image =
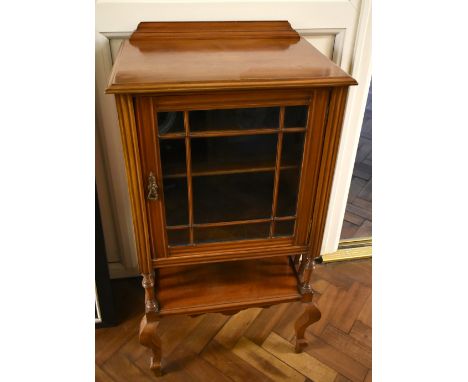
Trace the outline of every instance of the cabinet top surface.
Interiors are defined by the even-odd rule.
[[[287,21],[254,21],[248,22],[142,22],[129,39],[123,42],[114,66],[107,91],[109,93],[147,93],[176,92],[197,90],[238,89],[328,86],[340,86],[355,85],[356,81],[299,35]]]

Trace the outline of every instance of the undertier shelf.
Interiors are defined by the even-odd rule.
[[[197,314],[211,312],[229,312],[256,306],[267,306],[280,303],[298,301],[302,297],[298,291],[298,281],[294,270],[287,256],[261,259],[238,261],[163,268],[158,270],[157,283],[157,298],[160,305],[160,316],[179,314]]]

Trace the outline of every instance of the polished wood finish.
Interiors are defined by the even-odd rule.
[[[150,172],[154,172],[157,180],[159,189],[162,189],[161,180],[163,176],[158,154],[159,150],[159,141],[156,135],[156,129],[154,126],[154,119],[152,115],[153,106],[152,99],[147,97],[139,97],[135,99],[137,126],[137,133],[139,140],[139,145],[138,149],[143,153],[134,159],[141,163],[142,183],[148,178]],[[168,240],[166,231],[162,225],[157,223],[164,220],[165,213],[164,206],[164,194],[160,191],[160,203],[153,203],[145,200],[145,205],[147,213],[146,221],[148,222],[149,240],[151,247],[151,253],[157,253],[166,258],[168,250]],[[143,252],[147,260],[151,261],[151,256],[148,256],[148,252]],[[140,214],[132,209],[133,216],[141,217]],[[133,187],[129,183],[129,190],[132,194]],[[134,126],[127,126],[128,130]],[[150,270],[154,266],[151,262]],[[134,228],[136,234],[136,225]],[[127,169],[127,177],[129,176]]]
[[[251,107],[287,105],[306,105],[310,103],[311,99],[311,93],[310,89],[272,89],[267,91],[254,89],[247,91],[241,91],[229,89],[229,92],[223,92],[221,100],[219,91],[202,92],[203,97],[194,97],[193,94],[166,94],[162,95],[156,94],[152,98],[156,109],[161,111],[196,110],[210,110],[218,108],[220,103],[225,108]]]
[[[161,318],[157,329],[164,352],[162,363],[165,374],[156,380],[177,382],[196,381],[257,381],[288,380],[287,375],[297,379],[299,374],[302,382],[315,381],[357,382],[370,381],[372,362],[371,259],[327,264],[317,267],[312,284],[317,293],[315,297],[322,316],[320,320],[305,330],[305,338],[309,343],[299,355],[294,350],[295,323],[304,310],[300,302],[284,303],[261,309],[251,308],[230,316],[214,313],[194,317],[188,316],[169,316]],[[141,317],[141,307],[144,301],[139,279],[112,280],[113,290],[117,301],[121,302],[118,312],[122,319],[116,327],[95,330],[95,366],[97,382],[155,381],[152,372],[148,367],[153,353],[140,346],[138,338],[138,324]]]
[[[294,246],[291,239],[285,238],[272,238],[267,246],[263,244],[264,240],[246,240],[233,243],[229,242],[200,244],[189,248],[181,246],[170,249],[173,255],[171,257],[158,259],[153,260],[153,266],[159,268],[185,264],[193,264],[208,263],[224,261],[233,261],[251,259],[258,259],[267,257],[295,255],[308,252],[308,246]]]
[[[295,352],[298,353],[302,352],[302,349],[307,346],[307,342],[304,337],[306,329],[312,324],[320,320],[321,316],[320,312],[316,306],[312,304],[307,304],[303,313],[297,320],[295,323],[295,329],[296,337]]]
[[[319,183],[317,187],[317,193],[315,198],[314,209],[312,218],[311,233],[312,237],[320,238],[320,240],[312,240],[311,244],[310,255],[312,259],[319,256],[322,243],[323,232],[325,227],[325,221],[330,195],[339,143],[344,113],[347,92],[347,88],[339,88],[331,93],[325,136],[325,142],[323,149],[319,178]]]
[[[218,39],[234,39],[257,38],[271,39],[276,38],[287,38],[295,40],[299,39],[299,34],[285,21],[270,21],[266,22],[244,21],[225,21],[221,22],[145,22],[140,24],[137,30],[131,35],[130,42],[141,41],[161,40],[172,39],[176,40],[185,39],[213,39],[213,34]]]
[[[196,314],[217,311],[239,310],[254,306],[262,306],[293,301],[298,301],[302,299],[302,295],[298,292],[296,275],[287,257],[277,257],[254,260],[163,268],[159,270],[157,298],[161,305],[160,316],[179,314]]]
[[[145,291],[145,315],[140,325],[140,343],[152,350],[151,370],[157,375],[161,374],[161,340],[156,330],[162,317],[186,314],[193,315],[216,312],[232,315],[243,309],[267,306],[295,301],[302,312],[293,328],[296,340],[295,351],[299,352],[306,346],[305,334],[309,325],[320,319],[320,312],[312,301],[314,293],[313,268],[320,251],[341,129],[348,86],[357,82],[304,40],[285,21],[259,22],[217,22],[141,23],[129,41],[124,42],[115,63],[107,92],[115,93],[125,157],[139,263]],[[221,137],[241,140],[262,138],[274,143],[274,158],[266,154],[267,162],[258,156],[259,146],[255,146],[256,158],[250,163],[235,160],[203,162],[201,168],[194,164],[195,140],[215,140]],[[212,200],[222,200],[221,206],[233,209],[234,214],[208,214],[207,221],[199,220],[204,208],[196,210],[196,180],[217,177],[244,177],[251,185],[249,176],[271,176],[271,186],[252,186],[246,197],[245,188],[229,203],[224,200],[237,191],[238,182],[228,189],[213,187]],[[266,235],[209,242],[198,242],[198,230],[242,227],[259,228],[254,224],[269,224]],[[261,117],[264,124],[242,125],[226,125],[227,117],[207,123],[207,114],[219,116],[220,109],[247,109],[273,113],[272,118]],[[183,115],[183,129],[168,132],[158,124],[159,112]],[[185,161],[173,157],[168,175],[162,148],[182,146]],[[282,179],[288,183],[291,208],[279,214]],[[171,202],[172,195],[184,195],[184,185],[165,189],[165,181],[186,181],[186,196]],[[298,124],[285,123],[288,110],[299,110]],[[288,220],[294,225],[286,225],[286,237],[275,237],[276,228]],[[173,234],[189,233],[187,242],[173,244]],[[242,347],[236,354],[247,362],[253,361]],[[158,197],[147,198],[149,183],[158,191]],[[220,342],[235,345],[225,332]],[[285,345],[277,338],[271,338],[269,344]],[[286,371],[292,379],[300,377],[297,372]],[[168,224],[168,210],[177,218]],[[223,380],[205,364],[214,379]],[[296,150],[289,156],[282,154],[291,148],[285,142]],[[246,204],[245,211],[234,203]],[[282,155],[294,161],[284,163]],[[253,345],[246,339],[245,349]],[[265,360],[275,358],[264,353]],[[324,375],[332,375],[323,369]]]
[[[299,187],[298,206],[298,211],[301,211],[306,218],[304,223],[297,227],[295,242],[297,244],[309,242],[310,226],[310,217],[318,189],[318,178],[319,174],[317,169],[321,162],[322,148],[326,144],[324,137],[325,122],[327,117],[327,106],[330,96],[330,89],[318,89],[313,92],[313,97],[310,102],[308,121],[309,128],[306,134],[304,148],[304,156],[302,165],[305,173],[301,178],[301,182]]]
[[[187,146],[186,157],[190,154],[189,146],[191,141],[186,137],[207,136],[227,136],[256,134],[275,133],[290,134],[299,131],[306,131],[297,209],[298,213],[295,236],[292,243],[288,243],[288,248],[277,247],[271,248],[267,240],[259,241],[248,240],[247,245],[252,248],[250,252],[252,257],[271,255],[293,255],[310,252],[309,239],[310,232],[314,233],[316,237],[321,237],[320,226],[325,221],[320,221],[318,226],[311,232],[310,217],[314,205],[319,208],[324,207],[320,203],[325,203],[324,194],[329,193],[328,183],[319,183],[319,176],[325,176],[324,172],[330,170],[326,161],[330,159],[323,156],[330,151],[323,151],[331,139],[340,133],[341,119],[338,124],[327,121],[327,106],[333,107],[337,92],[343,88],[313,89],[308,92],[309,111],[307,129],[299,128],[287,128],[232,131],[216,131],[190,132],[186,110],[192,98],[183,97],[188,104],[178,103],[179,110],[184,110],[185,132],[178,134],[178,138],[183,138],[188,142]],[[229,250],[225,243],[213,245],[209,244],[198,244],[188,248],[183,247],[157,250],[159,248],[155,243],[156,252],[152,252],[153,264],[159,267],[184,263],[182,259],[175,259],[176,256],[184,256],[186,264],[202,261],[223,261],[227,259],[235,259],[235,253],[224,254],[224,250]],[[155,106],[156,102],[152,96],[152,104],[155,109],[147,109],[148,102],[139,102],[137,112],[141,120],[146,122],[145,129],[154,129],[152,134],[158,142],[164,136],[158,137],[156,131],[156,123],[153,110],[160,110]],[[229,105],[244,99],[244,94],[229,94],[223,91],[216,100],[209,97],[213,107],[226,108],[225,95],[229,97]],[[150,226],[153,227],[151,242],[156,243],[164,230],[163,223],[159,214],[149,214]],[[152,157],[155,151],[153,143],[141,138],[140,143],[143,157]],[[188,187],[191,191],[191,179],[193,175],[189,160],[186,161],[187,171]],[[164,176],[160,170],[160,161],[156,158],[159,163],[155,170],[160,184]],[[158,202],[152,203],[160,206],[158,210],[164,211],[164,197]],[[281,93],[276,93],[276,105],[282,105]],[[189,207],[193,205],[192,192],[188,191]],[[198,94],[196,100],[202,100],[208,95],[204,94]],[[227,169],[230,173],[240,172],[239,168],[234,171]],[[237,258],[245,259],[245,252]],[[324,215],[324,209],[316,212]],[[321,164],[324,167],[321,174],[320,169]],[[329,175],[331,181],[333,174]],[[338,107],[344,107],[343,103]],[[145,175],[149,174],[149,168]],[[209,255],[215,256],[209,259]],[[337,150],[337,146],[332,149]]]
[[[156,376],[161,376],[161,340],[156,331],[159,324],[158,319],[153,315],[146,314],[142,319],[140,324],[139,337],[139,342],[144,346],[148,348],[152,351],[152,356],[150,364],[150,369],[154,372]]]
[[[139,146],[137,142],[137,130],[132,98],[130,95],[116,95],[116,105],[118,114],[125,161],[128,186],[132,210],[132,214],[138,258],[139,268],[141,273],[149,273],[152,269],[151,258],[147,256],[150,250],[148,222],[145,197],[146,195],[143,184],[142,165],[142,158],[139,153]]]
[[[203,91],[221,89],[248,89],[261,88],[329,86],[346,86],[356,84],[355,80],[319,52],[293,30],[287,22],[282,22],[278,31],[278,22],[206,23],[174,23],[163,25],[159,23],[140,23],[134,36],[128,41],[124,41],[119,54],[115,62],[108,89],[108,93],[146,93]]]

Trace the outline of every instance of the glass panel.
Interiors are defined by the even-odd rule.
[[[298,133],[285,133],[283,136],[282,148],[281,161],[281,166],[293,166],[300,167],[302,163],[303,150],[305,133],[300,132]]]
[[[178,229],[176,230],[167,230],[167,232],[169,243],[170,246],[174,246],[185,245],[189,244],[190,240],[189,235],[189,229]]]
[[[190,138],[192,171],[193,224],[239,221],[270,218],[271,214],[278,134],[276,133],[218,137],[194,137]],[[163,177],[163,186],[167,226],[189,225],[189,217],[185,139],[160,139],[160,149]],[[271,129],[279,129],[279,107],[189,111],[190,132],[232,130]],[[285,130],[283,137],[281,165],[278,188],[278,198],[276,216],[296,216],[297,194],[298,190],[303,152],[304,134]],[[269,237],[270,223],[246,223],[213,227],[194,227],[194,243],[252,239]],[[184,112],[162,112],[157,114],[159,134],[184,133]],[[305,128],[307,121],[308,106],[285,107],[285,128],[292,127]],[[168,229],[169,246],[190,245],[190,228]],[[275,237],[293,236],[295,221],[276,221]]]
[[[284,127],[287,128],[298,127],[305,128],[307,123],[308,106],[290,106],[285,108]]]
[[[195,132],[199,131],[222,130],[243,130],[252,129],[275,128],[279,128],[279,107],[269,107],[267,108],[253,108],[233,109],[207,110],[191,111],[189,114],[190,130]]]
[[[185,154],[185,143],[184,139],[177,139],[173,140],[160,140],[160,149],[163,177],[163,184],[165,205],[166,217],[166,222],[167,226],[188,224],[188,208],[187,181],[185,175],[186,171]]]
[[[239,240],[256,239],[268,238],[270,223],[258,223],[254,224],[245,224],[226,226],[217,227],[195,228],[194,233],[195,237],[194,238],[197,243],[211,242]]]
[[[291,236],[294,234],[294,230],[295,220],[290,220],[288,221],[276,221],[275,224],[275,231],[274,236],[276,237],[280,237]]]
[[[193,177],[194,223],[201,223],[242,220],[264,218],[269,218],[271,214],[272,196],[274,172],[260,172],[256,173],[249,173],[209,176],[205,176]]]
[[[304,142],[304,133],[288,133],[283,135],[283,142],[281,164],[282,169],[280,173],[277,206],[276,216],[289,216],[296,215],[297,196],[299,184]]]
[[[247,171],[274,171],[275,166],[277,139],[277,134],[268,134],[264,135],[241,136],[231,137],[203,138],[191,138],[192,167],[192,176],[225,173],[233,173]]]
[[[167,226],[184,225],[188,224],[188,207],[187,184],[186,178],[165,178],[163,181],[166,221]]]
[[[184,121],[183,112],[157,112],[158,129],[159,135],[162,135],[170,133],[177,133],[184,132]]]
[[[169,140],[160,140],[160,148],[162,167],[163,173],[163,177],[167,178],[170,177],[184,177],[186,174],[186,158],[185,139],[171,139]]]

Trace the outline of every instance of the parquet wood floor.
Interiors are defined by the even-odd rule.
[[[341,239],[346,239],[372,236],[371,227],[372,229],[372,86],[369,93],[359,142],[347,204],[341,235]]]
[[[126,382],[131,381],[237,381],[241,382],[260,381],[341,382],[348,381],[371,381],[372,360],[371,355],[372,322],[371,307],[371,259],[338,263],[322,264],[315,270],[313,287],[316,292],[315,298],[322,313],[322,319],[307,329],[306,336],[310,344],[302,354],[294,354],[294,331],[293,324],[302,311],[299,303],[283,304],[264,309],[255,308],[242,311],[235,315],[208,314],[196,317],[178,316],[163,319],[158,329],[162,339],[164,376],[155,378],[149,370],[149,350],[138,344],[138,328],[143,308],[143,290],[140,279],[112,280],[117,308],[121,313],[122,321],[118,326],[96,330],[95,345],[96,381]]]

